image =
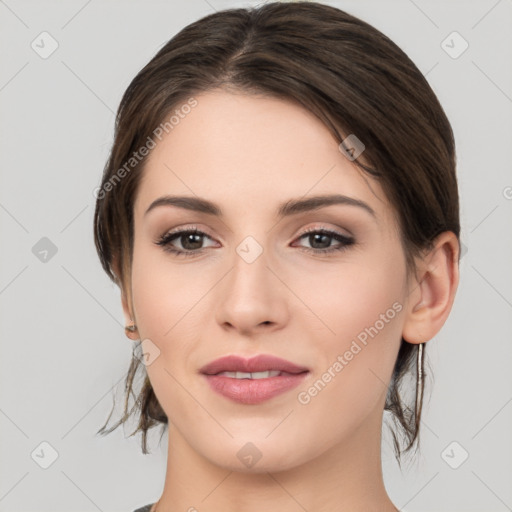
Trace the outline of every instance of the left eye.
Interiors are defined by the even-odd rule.
[[[304,247],[305,251],[310,251],[316,253],[328,253],[345,249],[349,246],[354,244],[355,240],[351,237],[346,236],[334,231],[323,229],[313,229],[308,231],[299,237],[299,240],[306,238],[312,247]],[[338,241],[339,245],[332,247],[330,243],[334,240]],[[317,243],[321,247],[314,247]]]
[[[197,229],[190,229],[164,234],[155,244],[162,246],[164,250],[178,256],[192,256],[201,253],[206,247],[201,247],[204,238],[212,239],[205,233]],[[307,247],[301,246],[305,251],[320,254],[324,254],[345,249],[349,246],[355,243],[354,239],[337,232],[324,229],[315,229],[306,231],[297,240],[307,239],[311,246]],[[181,243],[181,248],[173,246],[173,242],[177,240]],[[340,243],[333,247],[331,244],[334,239]],[[313,247],[318,244],[321,247]]]

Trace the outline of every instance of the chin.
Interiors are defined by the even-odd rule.
[[[226,443],[218,443],[217,448],[213,453],[211,442],[203,454],[211,463],[221,468],[235,472],[253,474],[284,471],[300,465],[308,460],[308,454],[297,452],[297,446],[302,444],[298,442],[283,443],[277,438],[271,441],[263,435],[253,437],[253,442],[246,436],[241,439],[233,439]]]

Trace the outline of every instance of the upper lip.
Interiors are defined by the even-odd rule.
[[[308,368],[297,365],[291,362],[272,355],[258,355],[249,359],[236,355],[229,355],[215,360],[202,367],[199,371],[204,374],[213,375],[226,371],[235,372],[244,372],[249,373],[273,370],[296,374],[308,371]]]

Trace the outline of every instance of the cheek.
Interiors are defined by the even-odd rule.
[[[365,400],[368,407],[373,407],[385,390],[391,375],[400,345],[402,328],[403,297],[402,293],[405,276],[405,263],[399,253],[385,259],[380,254],[368,254],[359,260],[355,259],[346,265],[341,265],[327,275],[314,286],[304,281],[301,287],[308,298],[303,302],[313,305],[314,319],[309,315],[303,315],[302,329],[314,336],[313,322],[318,333],[315,340],[319,355],[316,378],[320,377],[319,390],[326,381],[329,392],[322,392],[323,398],[317,402],[327,408],[330,400],[346,399],[348,410],[362,409]],[[327,286],[319,286],[323,281]]]
[[[203,280],[178,265],[168,263],[165,256],[159,255],[157,251],[135,247],[132,268],[132,288],[134,309],[141,340],[151,340],[153,353],[158,354],[146,368],[155,395],[167,415],[170,422],[174,424],[175,416],[186,418],[188,423],[194,421],[193,415],[200,413],[182,385],[195,369],[190,355],[193,350],[195,340],[200,339],[202,323],[198,317],[202,309],[200,299],[208,289]]]
[[[383,336],[400,331],[399,310],[403,309],[401,305],[405,272],[399,254],[385,258],[381,255],[368,252],[351,256],[340,264],[320,267],[293,277],[297,294],[308,307],[311,314],[303,315],[304,329],[313,328],[323,330],[325,334],[322,338],[326,347],[340,348],[363,332],[360,338],[364,339],[365,329],[375,325]]]
[[[321,418],[324,435],[322,441],[324,448],[344,437],[348,438],[364,424],[369,417],[377,414],[379,423],[381,410],[400,344],[402,307],[400,301],[399,288],[390,276],[374,274],[372,279],[366,274],[362,275],[353,274],[341,280],[330,282],[339,289],[329,293],[330,300],[320,294],[316,297],[323,304],[318,314],[335,334],[322,330],[322,335],[316,336],[318,359],[315,372],[304,386],[297,390],[298,415],[303,421],[303,428],[308,429],[308,418]],[[311,425],[311,431],[302,435],[315,435],[315,428]]]
[[[132,268],[132,288],[135,313],[138,320],[139,331],[145,338],[153,338],[162,342],[172,337],[175,331],[179,330],[181,321],[188,322],[189,311],[193,315],[192,307],[199,299],[201,293],[205,294],[204,281],[197,275],[193,274],[184,267],[166,261],[166,256],[153,249],[139,248],[135,247]]]

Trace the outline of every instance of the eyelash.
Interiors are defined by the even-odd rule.
[[[325,228],[309,228],[302,233],[297,239],[301,239],[312,234],[317,234],[326,235],[338,241],[341,245],[325,249],[316,249],[303,247],[301,248],[307,252],[319,255],[328,255],[340,251],[346,250],[348,246],[354,245],[355,241],[353,238]],[[179,257],[191,257],[202,253],[206,248],[195,250],[183,250],[177,249],[171,246],[171,242],[185,235],[191,234],[203,236],[210,238],[207,234],[199,230],[195,226],[189,229],[176,231],[167,233],[160,237],[156,244],[163,247],[165,251]]]

